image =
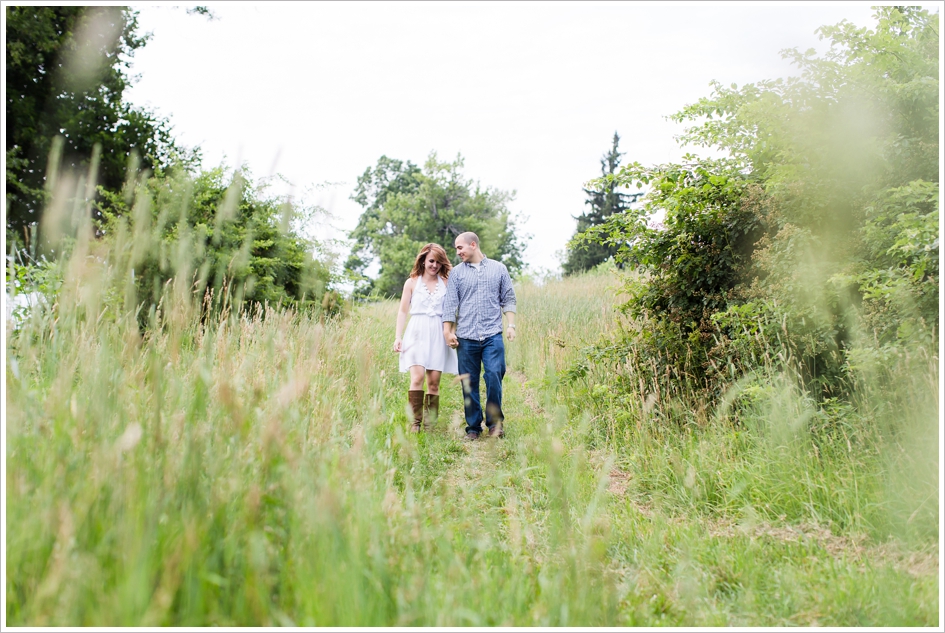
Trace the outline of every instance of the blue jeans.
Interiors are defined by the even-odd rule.
[[[485,420],[489,429],[504,419],[501,408],[502,394],[502,381],[506,372],[505,351],[502,333],[500,332],[481,341],[459,338],[458,343],[458,370],[460,375],[467,374],[469,380],[463,380],[465,418],[467,423],[466,432],[482,433],[483,410],[480,403],[480,372],[484,373],[487,400],[485,412]]]

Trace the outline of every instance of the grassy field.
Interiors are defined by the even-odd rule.
[[[444,379],[440,423],[432,434],[407,434],[407,382],[391,349],[396,303],[361,306],[344,319],[325,323],[284,313],[229,315],[203,324],[185,309],[168,312],[166,327],[142,337],[129,320],[100,318],[95,292],[83,292],[95,270],[68,273],[57,320],[38,315],[6,339],[6,624],[13,626],[141,625],[450,626],[937,626],[940,622],[937,391],[937,359],[925,359],[913,385],[919,400],[891,439],[875,421],[814,434],[819,413],[787,383],[772,382],[735,425],[724,408],[691,425],[665,422],[671,404],[610,390],[603,366],[570,383],[562,378],[584,348],[615,329],[616,277],[605,273],[539,285],[519,284],[519,338],[508,346],[506,439],[464,443],[459,384]]]

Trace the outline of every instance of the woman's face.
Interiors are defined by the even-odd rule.
[[[441,265],[440,264],[431,253],[428,253],[425,260],[425,270],[426,274],[432,276],[437,274],[440,269]]]

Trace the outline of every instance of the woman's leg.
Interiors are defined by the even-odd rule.
[[[410,383],[409,390],[423,390],[425,368],[419,365],[414,365],[409,367],[410,373]]]
[[[432,431],[436,423],[438,417],[439,401],[439,385],[442,372],[434,370],[430,370],[426,372],[427,388],[427,392],[424,398],[424,409],[423,414],[425,430]]]
[[[434,395],[438,395],[441,376],[442,372],[434,370],[428,370],[426,373],[426,390],[428,394]]]

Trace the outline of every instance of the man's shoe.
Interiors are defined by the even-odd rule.
[[[468,432],[467,432],[464,439],[467,441],[475,441],[479,439],[479,434],[475,432],[471,431],[470,431]]]
[[[501,424],[497,424],[489,429],[489,434],[488,434],[490,438],[504,438],[504,430]]]

